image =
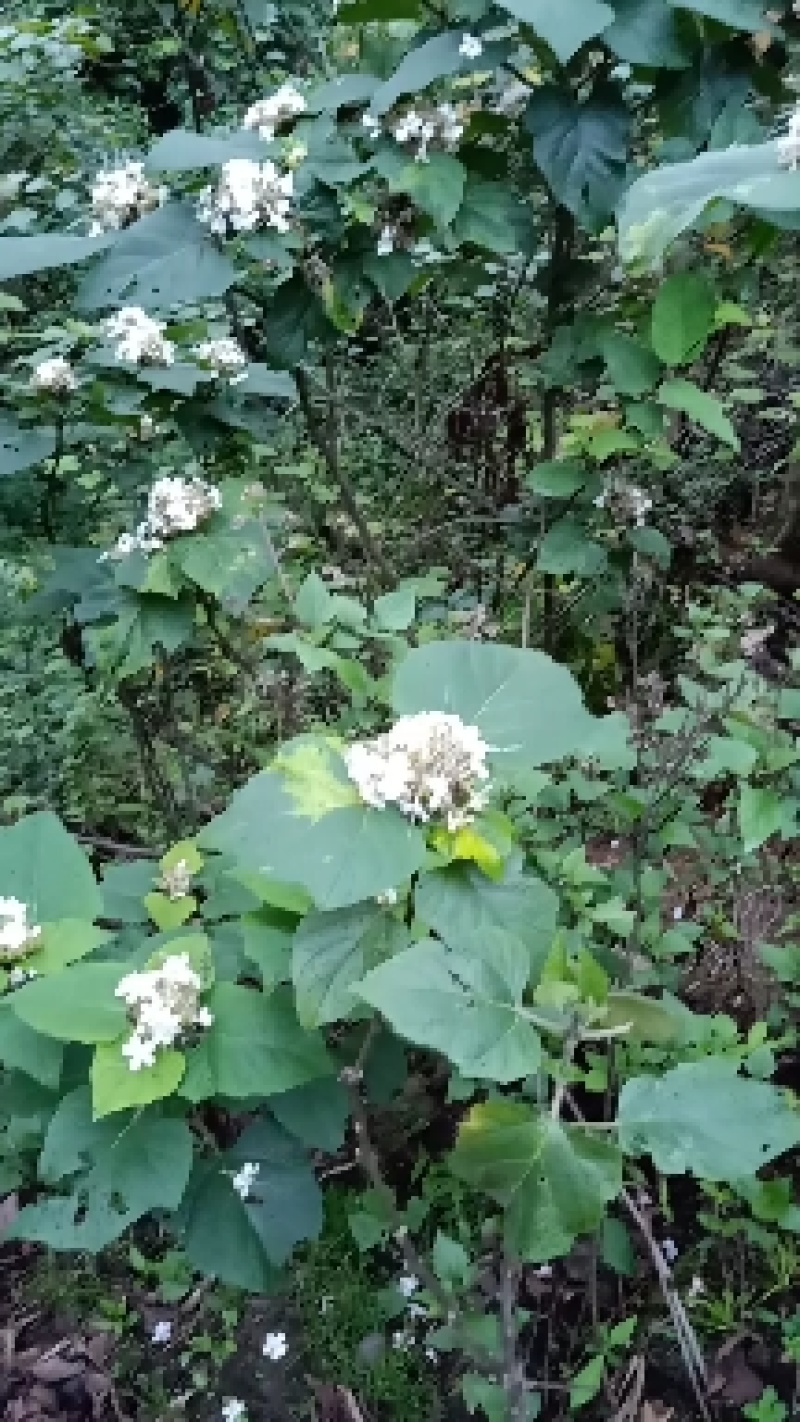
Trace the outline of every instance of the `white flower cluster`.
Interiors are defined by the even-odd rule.
[[[800,162],[800,107],[798,107],[790,118],[787,133],[778,139],[778,160],[781,165],[796,171]]]
[[[160,968],[127,975],[119,982],[115,995],[125,1001],[133,1021],[133,1032],[121,1049],[132,1073],[154,1065],[158,1048],[169,1048],[190,1028],[209,1028],[213,1023],[213,1016],[199,1001],[203,985],[200,977],[192,967],[188,954],[180,953],[167,957]]]
[[[258,101],[247,110],[243,122],[243,128],[247,130],[257,130],[261,138],[267,141],[271,141],[281,126],[305,111],[307,105],[304,97],[291,82],[285,82],[275,93]]]
[[[26,904],[14,897],[1,897],[0,902],[0,961],[10,961],[27,953],[41,933],[41,927],[28,923],[28,910]]]
[[[288,1344],[285,1332],[274,1332],[266,1335],[262,1348],[262,1355],[271,1361],[281,1361],[288,1352]]]
[[[71,18],[49,23],[46,31],[42,29],[40,21],[24,22],[17,24],[0,26],[0,48],[7,48],[27,70],[41,69],[42,60],[48,60],[59,70],[71,68],[85,57],[79,41],[92,35],[92,29],[85,20]]]
[[[109,338],[118,342],[115,352],[116,359],[138,365],[172,365],[176,356],[174,344],[163,336],[165,324],[148,316],[142,308],[131,306],[122,308],[106,322],[105,333]]]
[[[32,389],[38,393],[65,396],[74,392],[77,387],[77,379],[70,363],[63,357],[55,357],[39,362],[36,366],[30,381]]]
[[[133,534],[122,533],[113,548],[101,555],[100,561],[117,560],[138,551],[146,556],[163,548],[165,542],[180,533],[193,531],[202,522],[221,507],[221,496],[218,490],[198,478],[187,480],[181,477],[164,476],[153,485],[149,493],[146,516]]]
[[[632,523],[639,527],[643,526],[653,505],[652,499],[641,488],[616,477],[610,480],[601,494],[593,500],[595,507],[607,509],[618,521]]]
[[[483,53],[483,43],[479,38],[469,33],[465,33],[462,38],[459,48],[459,55],[467,59],[472,60],[480,58]]]
[[[251,232],[266,226],[283,233],[289,230],[294,178],[291,172],[281,173],[274,163],[268,161],[261,163],[248,159],[231,159],[222,165],[220,180],[216,188],[208,187],[200,195],[198,209],[199,218],[217,235],[226,236],[231,232]]]
[[[8,987],[12,989],[20,987],[39,976],[39,973],[34,969],[25,969],[16,965],[10,971],[8,975]]]
[[[199,363],[212,369],[217,376],[227,378],[230,384],[238,383],[247,378],[247,356],[238,341],[230,336],[205,341],[195,347],[195,356]]]
[[[232,1180],[233,1189],[239,1196],[242,1201],[246,1201],[251,1195],[253,1186],[260,1172],[260,1165],[256,1163],[246,1162],[238,1172],[233,1175]]]
[[[130,160],[121,167],[101,172],[96,176],[91,192],[92,224],[89,235],[99,235],[107,231],[120,230],[163,203],[167,195],[167,189],[151,184],[145,176],[143,163]]]
[[[408,110],[394,125],[391,130],[393,136],[399,144],[415,144],[414,158],[416,162],[428,162],[430,146],[441,147],[448,151],[456,148],[464,132],[464,125],[456,107],[449,103],[443,103],[428,111]]]
[[[160,889],[174,902],[187,897],[191,893],[192,873],[186,861],[182,859],[172,867],[163,871],[159,884]]]
[[[221,1408],[221,1416],[224,1422],[245,1422],[247,1415],[247,1411],[246,1404],[238,1398],[229,1398],[224,1401]]]
[[[400,718],[388,732],[368,741],[354,743],[345,753],[346,768],[363,801],[379,809],[393,803],[413,821],[426,822],[437,816],[453,831],[470,822],[486,802],[486,782],[490,776],[485,762],[488,748],[476,727],[467,725],[457,716],[438,712],[424,712]]]

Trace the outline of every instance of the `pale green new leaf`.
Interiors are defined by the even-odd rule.
[[[99,1043],[95,1049],[91,1072],[92,1099],[93,1113],[97,1119],[128,1109],[140,1109],[176,1094],[184,1076],[186,1065],[184,1054],[172,1048],[158,1049],[154,1064],[133,1072],[121,1049],[126,1037],[116,1041]]]

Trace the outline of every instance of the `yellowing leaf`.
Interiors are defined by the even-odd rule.
[[[361,803],[356,789],[345,777],[345,772],[332,747],[322,742],[308,739],[297,743],[290,751],[277,757],[273,767],[281,774],[286,791],[296,805],[297,815],[315,822],[335,810],[356,806]]]

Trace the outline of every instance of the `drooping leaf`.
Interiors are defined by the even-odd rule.
[[[534,157],[554,195],[588,230],[595,231],[606,222],[614,210],[625,186],[630,113],[614,93],[599,93],[581,104],[567,91],[549,86],[535,92],[528,106],[524,125],[532,135]],[[549,0],[543,0],[551,10]]]
[[[148,310],[163,310],[221,297],[235,281],[235,269],[229,259],[213,244],[190,206],[172,201],[138,221],[122,233],[112,250],[90,271],[78,290],[78,304],[84,310],[94,310],[111,305],[138,305]]]
[[[659,1077],[640,1077],[627,1080],[619,1097],[618,1118],[620,1141],[625,1152],[632,1155],[649,1154],[662,1174],[677,1174],[692,1171],[699,1179],[730,1181],[752,1177],[759,1169],[800,1143],[800,1115],[776,1087],[738,1075],[737,1063],[719,1057],[682,1064]]]
[[[565,1126],[521,1102],[493,1101],[474,1106],[462,1126],[449,1163],[453,1172],[506,1207],[506,1245],[525,1260],[540,1262],[567,1253],[577,1236],[597,1230],[607,1204],[619,1194],[622,1186],[622,1156],[617,1144],[582,1126]]]
[[[218,1096],[237,1099],[261,1098],[294,1088],[331,1073],[332,1065],[320,1036],[304,1030],[298,1021],[291,992],[278,988],[268,996],[232,983],[221,982],[208,994],[208,1006],[214,1018],[213,1026],[204,1033],[200,1043],[187,1054],[187,1072],[182,1089],[187,1098],[195,1101]]]
[[[740,440],[719,399],[692,382],[684,380],[674,380],[662,384],[657,394],[661,404],[685,414],[694,422],[729,445],[737,452],[740,448]]]
[[[715,325],[716,298],[713,286],[701,272],[681,272],[671,276],[660,285],[652,311],[651,338],[656,355],[667,365],[680,365],[696,359],[701,353]]]
[[[404,57],[394,74],[374,92],[369,110],[377,116],[384,114],[405,94],[420,94],[433,83],[442,78],[459,72],[468,66],[468,62],[460,52],[463,35],[463,30],[448,30],[435,35],[409,51]]]
[[[548,44],[562,64],[566,64],[587,41],[599,35],[614,18],[613,8],[599,0],[562,0],[556,5],[550,0],[498,0],[498,6],[532,28]]]

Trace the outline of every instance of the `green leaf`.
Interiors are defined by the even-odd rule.
[[[745,853],[753,853],[775,834],[779,832],[783,823],[785,811],[785,799],[773,788],[743,784],[740,790],[738,812],[739,824]]]
[[[667,0],[667,4],[673,9],[688,10],[695,14],[718,21],[734,29],[755,32],[770,31],[774,28],[765,15],[764,6],[760,0]]]
[[[692,48],[685,40],[676,21],[676,17],[664,4],[664,0],[614,0],[615,21],[603,32],[603,42],[623,62],[660,69],[679,69],[688,67],[692,61]]]
[[[457,714],[467,723],[478,727],[490,748],[490,765],[503,774],[516,765],[534,767],[580,753],[585,743],[603,725],[586,711],[579,686],[569,671],[541,652],[466,641],[431,642],[412,650],[396,670],[393,687],[393,709],[398,716],[432,709]],[[397,883],[409,875],[397,873],[387,881]]]
[[[105,867],[102,880],[103,908],[103,917],[128,923],[144,923],[148,919],[144,904],[144,897],[150,890],[158,873],[158,867],[154,861],[138,860],[126,863],[112,864]]]
[[[661,404],[685,414],[693,421],[732,447],[737,453],[740,449],[740,440],[720,401],[715,397],[692,382],[683,380],[674,380],[662,384],[658,392],[658,399]]]
[[[541,1058],[540,1040],[522,1005],[498,970],[489,962],[450,952],[444,946],[430,939],[414,945],[368,973],[354,991],[387,1019],[397,1033],[416,1044],[442,1052],[464,1076],[506,1082],[523,1078],[537,1071]]]
[[[407,53],[391,78],[377,89],[372,99],[369,111],[377,116],[384,114],[405,94],[418,95],[436,81],[469,67],[469,63],[459,51],[463,38],[463,30],[451,30],[439,33]]]
[[[617,1145],[583,1126],[565,1126],[548,1116],[539,1114],[523,1103],[496,1099],[473,1107],[459,1131],[456,1147],[448,1160],[454,1174],[503,1205],[506,1211],[506,1245],[524,1260],[539,1262],[568,1252],[577,1236],[595,1231],[601,1223],[607,1205],[622,1189],[622,1155]]]
[[[254,990],[223,982],[217,985],[208,996],[208,1006],[214,1017],[214,1025],[204,1033],[198,1046],[187,1054],[187,1074],[182,1093],[194,1101],[217,1096],[239,1099],[262,1098],[293,1088],[331,1073],[332,1065],[320,1035],[304,1031],[297,1019],[292,996],[288,990],[278,989],[268,996]]]
[[[235,794],[228,809],[205,828],[200,837],[201,844],[227,853],[239,867],[306,888],[319,908],[343,908],[376,895],[410,877],[422,864],[426,853],[423,833],[394,810],[376,810],[361,804],[337,753],[322,743],[296,743],[281,756],[281,774],[276,770],[259,774]]]
[[[400,20],[415,20],[420,17],[421,7],[421,0],[347,0],[337,8],[336,19],[338,23],[351,25]]]
[[[593,1028],[601,1030],[618,1030],[624,1027],[631,1040],[667,1046],[680,1039],[681,1033],[680,1024],[672,1011],[657,1001],[629,991],[616,991],[609,994],[602,1016],[593,1021]]]
[[[109,934],[90,923],[79,920],[66,919],[59,922],[46,925],[36,942],[35,959],[31,964],[40,975],[60,972],[70,964],[88,956],[109,939]]]
[[[635,1077],[623,1085],[618,1110],[619,1137],[623,1150],[630,1155],[649,1154],[663,1174],[694,1173],[699,1179],[729,1181],[745,1179],[800,1142],[800,1115],[776,1087],[739,1076],[737,1064],[718,1057],[680,1065],[659,1077]]]
[[[172,201],[141,219],[123,232],[110,252],[94,267],[81,284],[77,298],[80,309],[93,310],[111,305],[138,305],[148,310],[161,310],[198,303],[222,296],[236,279],[235,268],[208,237],[190,205]]]
[[[308,1147],[334,1154],[343,1145],[349,1114],[349,1101],[346,1091],[337,1078],[326,1077],[292,1089],[274,1097],[268,1098],[267,1104],[272,1115],[287,1132]]]
[[[295,614],[303,624],[314,629],[323,627],[333,619],[334,598],[326,585],[316,572],[310,572],[299,589],[295,599]]]
[[[505,183],[468,175],[462,202],[453,224],[453,236],[457,242],[474,245],[499,254],[511,254],[524,250],[531,231],[531,211]]]
[[[236,1171],[248,1162],[259,1166],[259,1173],[245,1207],[248,1218],[268,1260],[274,1264],[283,1265],[299,1242],[317,1238],[322,1226],[322,1195],[305,1149],[271,1121],[257,1121],[246,1129],[227,1156],[227,1164]]]
[[[458,213],[463,199],[467,169],[452,154],[433,152],[426,163],[411,162],[404,165],[390,183],[393,191],[406,194],[441,227],[448,227]]]
[[[569,1393],[569,1403],[570,1409],[578,1410],[586,1405],[596,1397],[602,1386],[605,1373],[606,1362],[603,1353],[598,1353],[571,1379]]]
[[[243,916],[241,921],[244,955],[258,967],[263,988],[268,992],[280,983],[291,981],[292,946],[296,922],[295,916],[267,907],[259,911]]]
[[[567,498],[585,486],[592,476],[586,468],[576,460],[565,459],[538,463],[525,477],[525,485],[532,492],[542,497]]]
[[[21,1071],[46,1087],[56,1089],[60,1082],[63,1060],[63,1048],[61,1043],[34,1031],[13,1013],[8,1000],[0,1002],[0,1064],[7,1070]]]
[[[479,957],[497,955],[498,966],[509,984],[520,996],[526,986],[537,982],[555,934],[558,909],[557,895],[539,878],[521,874],[496,883],[474,867],[458,865],[427,874],[418,883],[415,898],[416,916],[453,951]],[[523,951],[518,956],[513,952],[518,944]]]
[[[376,76],[361,72],[352,72],[338,75],[314,88],[307,97],[307,109],[309,113],[334,112],[341,108],[366,103],[372,98],[381,81]],[[337,17],[341,20],[341,15],[337,11]]]
[[[179,128],[163,134],[149,151],[146,166],[151,171],[178,172],[205,167],[217,167],[233,158],[244,158],[259,161],[264,159],[265,151],[264,142],[256,132],[240,129],[229,132],[222,131],[201,133]]]
[[[413,584],[405,583],[394,590],[377,598],[374,603],[373,614],[376,624],[381,630],[396,632],[406,631],[414,621],[416,611],[417,593]]]
[[[532,135],[534,157],[554,195],[588,231],[597,231],[612,214],[625,186],[630,117],[629,111],[613,94],[599,93],[581,104],[568,93],[551,85],[536,91],[528,106],[524,125]],[[541,0],[552,11],[551,0]],[[586,0],[578,0],[582,8]]]
[[[11,1002],[15,1015],[36,1031],[60,1041],[88,1043],[110,1042],[120,1037],[126,1025],[126,1010],[122,1001],[115,997],[116,988],[128,969],[121,963],[79,963],[67,967],[63,972],[35,979],[14,992]]]
[[[129,1108],[142,1108],[176,1093],[183,1079],[186,1064],[183,1053],[173,1049],[159,1049],[154,1064],[133,1072],[121,1050],[125,1038],[112,1043],[102,1042],[96,1047],[91,1072],[92,1098],[94,1115],[98,1119]]]
[[[55,451],[55,426],[32,429],[21,425],[10,415],[2,415],[0,419],[0,476],[13,475],[24,471],[52,456]]]
[[[560,576],[574,574],[578,576],[591,577],[605,570],[608,560],[607,553],[603,546],[588,537],[585,524],[578,519],[567,516],[557,521],[547,532],[541,542],[538,553],[536,566],[540,571]]]
[[[376,903],[370,903],[326,913],[309,913],[299,926],[294,937],[292,967],[298,1018],[307,1027],[324,1026],[351,1015],[357,1003],[349,989],[363,977],[369,965],[364,940],[370,928],[384,916]]]
[[[609,377],[618,392],[623,395],[637,397],[652,389],[658,380],[661,365],[653,352],[633,337],[619,331],[610,331],[602,337],[601,349]]]
[[[154,892],[147,895],[144,901],[152,921],[162,933],[179,928],[191,917],[197,907],[197,901],[191,894],[175,899],[159,892]]]
[[[651,526],[631,528],[628,533],[628,541],[635,550],[658,564],[661,568],[668,568],[672,557],[672,548],[666,537],[657,529]]]
[[[651,327],[651,340],[657,356],[667,365],[678,365],[695,360],[701,353],[715,325],[716,295],[710,282],[701,273],[683,272],[669,277],[660,287],[653,307]]]
[[[599,0],[562,0],[556,5],[550,0],[498,0],[498,6],[532,28],[550,47],[562,64],[567,64],[586,42],[600,34],[614,18],[613,8]]]
[[[0,237],[0,281],[58,267],[77,264],[109,247],[116,239],[116,233],[93,237],[83,237],[54,232],[30,236]]]

